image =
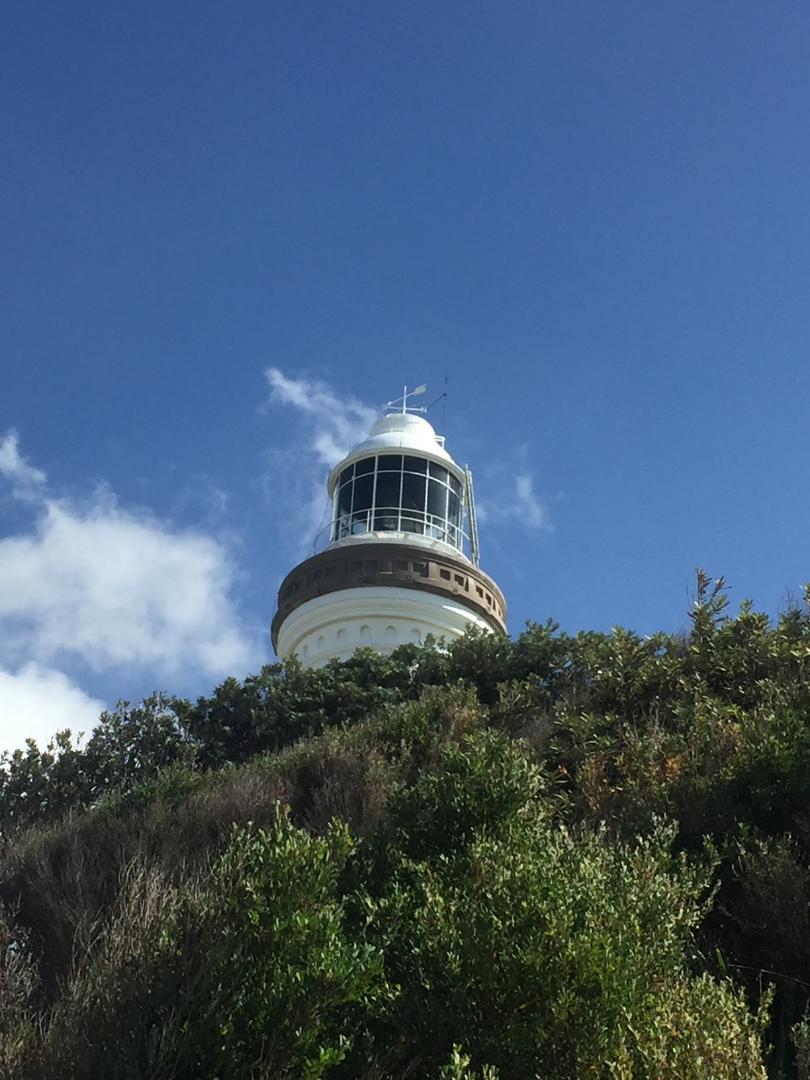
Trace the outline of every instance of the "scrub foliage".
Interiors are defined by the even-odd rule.
[[[746,604],[730,615],[724,585],[700,572],[690,628],[680,634],[563,633],[552,623],[530,626],[514,640],[470,633],[447,648],[407,644],[386,658],[366,650],[314,672],[289,662],[222,685],[195,703],[157,694],[136,704],[120,702],[81,745],[69,733],[3,757],[0,784],[0,1078],[280,1078],[472,1080],[807,1077],[810,1073],[810,612],[806,596],[773,621]]]

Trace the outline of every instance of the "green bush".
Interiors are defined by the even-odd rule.
[[[27,1052],[20,1055],[17,1075],[38,1080],[61,1078],[127,1080],[176,1077],[216,1078],[263,1077],[318,1078],[344,1057],[355,1029],[373,1004],[387,994],[380,957],[371,945],[350,941],[344,933],[337,881],[353,845],[346,828],[337,823],[320,839],[294,828],[280,807],[267,830],[237,829],[224,853],[208,873],[177,888],[156,873],[133,864],[123,877],[121,901],[113,918],[92,936],[58,1004],[52,1009],[41,1041],[32,1024]]]
[[[810,593],[773,622],[746,603],[732,616],[722,582],[701,573],[689,632],[641,637],[623,629],[566,635],[550,622],[508,639],[472,632],[445,648],[407,644],[386,658],[367,651],[314,672],[292,662],[225,684],[193,705],[161,695],[107,712],[83,748],[65,732],[43,751],[33,745],[0,761],[0,1068],[10,1077],[330,1076],[335,1080],[455,1077],[718,1077],[761,1077],[760,1035],[773,984],[768,1030],[770,1075],[783,1080],[808,1070],[810,839]]]
[[[474,1063],[493,1065],[503,1078],[542,1076],[548,1080],[570,1080],[584,1076],[738,1078],[763,1077],[758,1027],[731,986],[691,972],[693,936],[704,912],[710,870],[670,858],[671,829],[660,829],[632,846],[611,844],[604,835],[568,831],[518,813],[495,834],[486,829],[453,857],[441,852],[417,862],[403,857],[373,915],[390,980],[401,990],[376,1040],[388,1048],[386,1075],[431,1076],[461,1041]]]

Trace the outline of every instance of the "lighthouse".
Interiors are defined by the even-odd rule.
[[[330,471],[327,486],[332,518],[323,535],[324,548],[295,567],[282,582],[271,630],[272,644],[282,660],[296,656],[305,666],[320,667],[331,659],[345,660],[363,646],[385,653],[406,642],[419,643],[429,635],[450,642],[472,626],[487,632],[506,634],[504,597],[495,582],[481,570],[471,471],[455,462],[421,410],[408,406],[409,399],[425,391],[423,386],[409,393],[405,387],[402,398],[390,403],[364,440]]]

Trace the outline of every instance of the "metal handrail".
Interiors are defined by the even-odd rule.
[[[462,552],[465,542],[470,545],[470,537],[463,527],[450,524],[447,519],[424,512],[406,513],[399,507],[377,507],[334,518],[317,533],[313,545],[313,554],[321,551],[332,542],[338,524],[347,521],[350,528],[336,539],[347,539],[353,536],[360,536],[371,532],[400,533],[408,535],[419,535],[442,541]],[[396,524],[375,528],[372,519],[395,519]],[[450,538],[454,535],[457,537],[457,541]]]

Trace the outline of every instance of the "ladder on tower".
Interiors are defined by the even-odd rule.
[[[467,516],[469,525],[471,552],[472,561],[474,566],[478,567],[480,563],[480,554],[477,521],[475,506],[472,472],[469,467],[465,466]]]

